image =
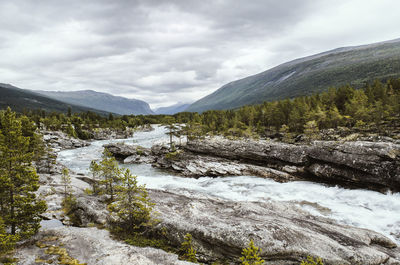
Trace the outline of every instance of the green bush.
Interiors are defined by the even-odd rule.
[[[314,258],[310,256],[309,257],[308,255],[307,260],[303,260],[301,263],[301,265],[324,265],[322,259],[318,257],[314,260]]]

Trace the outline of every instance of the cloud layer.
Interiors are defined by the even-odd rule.
[[[398,18],[400,2],[396,0],[351,1],[345,0],[332,1],[290,0],[277,1],[273,0],[205,0],[201,1],[183,0],[162,1],[158,0],[85,0],[54,1],[50,0],[33,1],[27,0],[0,1],[0,82],[9,83],[27,89],[58,90],[63,91],[89,89],[145,100],[155,107],[171,105],[177,102],[192,102],[214,91],[227,82],[266,70],[271,67],[292,59],[343,46],[371,43],[400,37],[400,26]]]

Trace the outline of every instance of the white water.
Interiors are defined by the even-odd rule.
[[[400,193],[390,194],[382,194],[377,192],[365,190],[353,190],[336,187],[330,187],[320,184],[303,181],[298,181],[287,183],[279,183],[272,180],[251,176],[222,177],[218,178],[203,177],[198,179],[184,178],[153,168],[149,165],[121,165],[130,168],[133,173],[138,176],[139,182],[153,189],[182,191],[191,190],[235,201],[266,201],[271,200],[296,202],[304,209],[313,214],[332,218],[340,223],[373,230],[382,233],[400,244]],[[128,144],[136,144],[146,147],[150,147],[155,143],[168,141],[163,127],[157,127],[153,132],[139,132],[131,139],[93,142],[91,146],[71,150],[61,151],[57,159],[72,170],[79,173],[87,173],[87,169],[91,160],[100,159],[103,144],[111,142],[124,142]]]

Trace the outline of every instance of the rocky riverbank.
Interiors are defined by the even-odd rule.
[[[336,264],[364,264],[368,265],[389,264],[400,264],[400,251],[394,242],[377,232],[338,224],[330,219],[314,216],[303,210],[294,202],[234,202],[181,189],[179,193],[156,190],[150,190],[149,195],[152,201],[156,203],[154,211],[160,222],[156,227],[172,244],[179,246],[185,234],[190,233],[193,237],[193,243],[200,261],[209,264],[217,260],[224,261],[228,264],[238,264],[242,248],[246,247],[249,240],[253,239],[256,245],[262,248],[261,257],[269,264],[297,264],[308,255],[323,257],[325,265]],[[158,249],[134,247],[114,240],[107,231],[91,227],[96,225],[106,226],[108,215],[104,196],[93,196],[86,194],[85,189],[90,187],[87,176],[72,175],[72,184],[73,192],[77,199],[76,205],[69,214],[74,213],[74,222],[81,227],[65,226],[72,223],[62,209],[61,203],[63,192],[60,175],[40,175],[41,186],[38,192],[39,197],[47,201],[49,207],[43,218],[51,220],[58,220],[65,224],[54,227],[44,227],[38,235],[28,244],[24,244],[17,249],[16,255],[19,259],[18,264],[46,264],[52,260],[53,264],[57,264],[58,253],[62,252],[82,263],[93,264],[190,264],[179,260],[175,254],[170,254]],[[313,205],[317,210],[324,211],[323,207]]]
[[[390,190],[396,192],[400,191],[400,144],[387,142],[350,141],[346,142],[332,141],[315,141],[310,144],[290,144],[273,141],[231,140],[217,137],[207,139],[191,141],[177,151],[171,152],[167,147],[159,146],[154,146],[150,150],[136,146],[113,144],[106,146],[115,156],[126,163],[151,163],[156,167],[172,170],[184,176],[190,177],[209,176],[244,175],[250,174],[270,178],[282,182],[302,179],[349,187],[359,187],[381,191]]]

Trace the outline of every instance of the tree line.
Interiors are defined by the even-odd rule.
[[[125,130],[129,128],[136,128],[151,124],[187,124],[186,134],[196,135],[219,134],[242,137],[250,137],[257,136],[264,137],[280,131],[296,134],[300,134],[311,128],[315,130],[334,128],[341,126],[351,128],[375,125],[385,121],[390,122],[399,120],[400,106],[400,79],[390,79],[384,83],[378,80],[360,89],[356,89],[349,85],[336,88],[331,88],[324,92],[313,95],[262,103],[257,105],[250,105],[231,110],[211,110],[200,113],[183,112],[173,115],[127,115],[119,116],[111,114],[106,117],[92,112],[80,113],[49,113],[39,110],[31,111],[24,113],[37,124],[41,124],[46,128],[52,130],[62,130],[71,135],[83,139],[93,138],[91,132],[99,128],[109,128],[119,130]]]

